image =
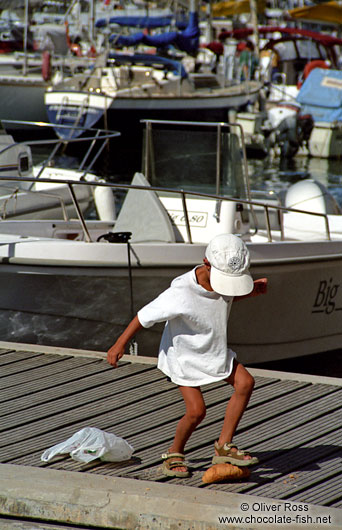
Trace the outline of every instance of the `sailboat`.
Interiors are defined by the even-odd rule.
[[[241,107],[257,100],[262,83],[253,80],[242,82],[228,79],[224,72],[220,74],[210,71],[190,71],[184,65],[184,58],[190,54],[195,57],[199,48],[199,19],[197,3],[193,1],[190,8],[188,23],[184,30],[150,34],[141,31],[127,36],[115,34],[111,39],[116,50],[104,54],[90,70],[48,89],[45,94],[45,102],[49,120],[54,123],[79,124],[83,126],[94,126],[101,118],[110,128],[114,127],[122,132],[122,138],[127,139],[133,149],[135,130],[140,143],[141,129],[139,124],[141,119],[166,119],[214,121],[227,121],[229,109]],[[135,48],[140,44],[156,47],[161,53],[147,53]],[[167,53],[171,45],[179,51],[178,58]],[[133,51],[122,51],[122,47],[134,46]]]

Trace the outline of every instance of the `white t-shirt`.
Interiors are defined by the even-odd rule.
[[[151,302],[138,311],[138,319],[143,327],[148,328],[159,322],[167,321],[165,326],[160,345],[158,361],[158,368],[169,377],[175,383],[182,386],[198,386],[225,379],[230,375],[236,355],[227,345],[227,322],[234,297],[226,297],[205,289],[197,282],[196,273],[196,268],[174,279],[170,287]]]

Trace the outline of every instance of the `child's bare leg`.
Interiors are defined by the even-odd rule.
[[[185,415],[179,420],[176,430],[175,436],[172,444],[169,449],[170,454],[172,452],[184,453],[185,445],[186,443],[197,426],[205,418],[206,409],[202,393],[199,387],[192,387],[178,386],[181,392],[185,403],[186,409]],[[178,471],[184,471],[184,467],[175,468]]]
[[[222,430],[217,445],[222,446],[226,443],[231,442],[240,420],[247,406],[254,387],[254,379],[244,367],[243,365],[235,361],[232,373],[226,381],[234,387],[234,392],[227,405]],[[246,455],[246,459],[250,459],[252,457]]]

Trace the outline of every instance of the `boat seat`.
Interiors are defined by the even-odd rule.
[[[130,189],[127,194],[121,208],[115,224],[115,232],[132,232],[132,236],[130,241],[135,243],[142,242],[167,242],[171,243],[176,242],[175,231],[168,214],[165,208],[154,191],[134,189]],[[131,184],[138,186],[151,186],[142,173],[135,173]]]

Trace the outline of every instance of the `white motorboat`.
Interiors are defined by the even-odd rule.
[[[333,69],[314,68],[306,79],[301,87],[297,97],[297,101],[300,105],[302,114],[311,114],[314,124],[314,126],[304,154],[309,154],[310,156],[324,158],[340,158],[342,145],[341,129],[342,123],[342,101],[341,97],[342,77],[342,71]]]
[[[246,160],[241,160],[238,137],[230,132],[228,124],[191,124],[171,122],[171,129],[163,137],[163,123],[148,123],[146,139],[144,172],[152,187],[142,174],[137,174],[131,185],[99,183],[99,187],[128,191],[115,222],[85,221],[80,214],[79,220],[22,222],[14,220],[0,222],[0,327],[2,339],[99,350],[106,350],[124,328],[136,310],[166,288],[174,277],[201,263],[207,243],[215,234],[226,232],[240,234],[247,244],[251,255],[251,272],[255,278],[267,276],[270,284],[266,295],[234,303],[229,323],[229,343],[238,353],[241,361],[253,363],[294,357],[339,348],[342,340],[340,313],[342,306],[342,215],[336,203],[323,186],[313,181],[303,181],[288,190],[283,204],[273,195],[255,198],[249,189]],[[138,354],[153,356],[157,354],[161,325],[138,333]],[[174,178],[173,187],[165,187],[167,172]],[[92,185],[82,181],[81,186]]]
[[[302,109],[299,103],[302,91],[301,86],[307,83],[309,75],[318,69],[339,68],[339,59],[342,40],[325,33],[293,27],[272,27],[267,26],[258,28],[262,43],[259,51],[260,57],[259,68],[261,78],[265,81],[264,104],[260,110],[245,109],[237,114],[236,121],[244,127],[246,148],[258,156],[279,155],[284,158],[291,158],[296,154],[320,157],[336,157],[340,154],[339,124],[329,120],[325,121],[310,117],[308,107]],[[252,32],[251,27],[224,32],[219,36],[222,40],[247,38]],[[316,89],[316,98],[315,105],[330,103],[332,96],[322,97],[322,90],[317,90],[317,77],[313,84]]]
[[[95,130],[86,131],[86,136],[82,137],[81,144],[88,146],[92,142],[92,146],[82,160],[73,159],[77,163],[75,168],[68,168],[58,165],[58,158],[66,147],[66,143],[56,139],[52,140],[46,139],[34,140],[30,142],[16,142],[11,135],[8,135],[4,126],[13,124],[8,120],[2,120],[0,132],[0,174],[6,176],[0,180],[0,219],[67,219],[71,216],[75,216],[77,207],[84,211],[94,204],[94,199],[102,193],[102,204],[97,203],[104,216],[114,217],[113,209],[114,205],[111,191],[107,190],[108,197],[106,206],[102,190],[79,186],[77,183],[84,180],[95,182],[102,179],[90,170],[109,139],[119,135],[119,133]],[[52,125],[41,123],[14,122],[16,126],[22,129],[29,125],[30,130],[39,129],[40,134],[43,138],[49,135]],[[37,161],[37,150],[41,151],[42,147],[51,147],[50,155],[44,160]],[[35,179],[32,183],[24,178]]]
[[[315,67],[310,72],[299,91],[295,102],[282,102],[261,113],[237,113],[236,122],[243,126],[249,147],[255,150],[261,150],[266,154],[272,150],[280,153],[282,157],[290,158],[296,154],[320,158],[340,158],[342,143],[341,129],[342,119],[342,102],[341,98],[342,76],[342,70]]]

